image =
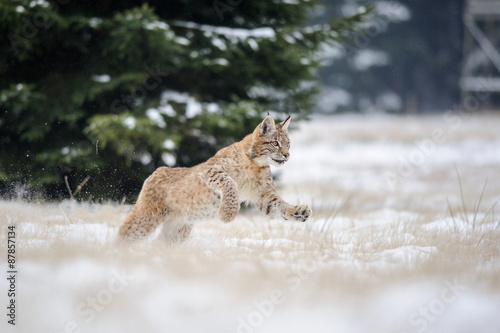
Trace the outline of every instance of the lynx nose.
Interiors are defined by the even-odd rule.
[[[288,159],[290,155],[289,153],[282,153],[282,154],[286,160],[287,159]]]

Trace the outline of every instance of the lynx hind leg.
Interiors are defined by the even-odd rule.
[[[162,194],[162,187],[160,186],[169,172],[168,168],[158,168],[151,176],[147,178],[140,193],[136,203],[133,209],[129,214],[119,231],[119,238],[125,240],[136,240],[145,238],[153,232],[159,224],[168,219],[174,219],[173,212],[165,198]]]
[[[172,212],[168,207],[162,198],[157,195],[157,193],[152,193],[150,183],[146,182],[133,209],[129,214],[123,224],[120,228],[119,233],[120,238],[126,240],[137,240],[145,238],[149,235],[164,221],[170,219],[174,219]]]
[[[218,209],[218,216],[220,220],[226,223],[230,222],[234,220],[240,208],[237,183],[220,167],[212,167],[205,172],[203,179],[208,187],[220,196],[220,205]]]
[[[185,241],[189,236],[192,230],[192,224],[171,222],[168,221],[163,223],[163,229],[159,237],[164,241],[168,243],[181,242]]]
[[[130,212],[125,221],[122,225],[119,230],[119,235],[120,239],[128,241],[140,240],[150,235],[163,220],[165,218],[164,214],[156,212],[143,212],[138,209],[136,204],[136,207]]]

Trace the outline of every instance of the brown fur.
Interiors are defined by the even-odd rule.
[[[216,155],[205,162],[191,168],[174,168],[160,167],[145,181],[135,206],[119,230],[120,238],[129,240],[143,238],[149,234],[159,225],[164,222],[163,236],[169,240],[185,239],[189,236],[192,222],[218,216],[220,220],[227,223],[234,220],[243,201],[253,203],[266,215],[305,222],[312,213],[308,206],[290,206],[276,194],[269,165],[283,165],[289,159],[289,140],[287,130],[290,121],[290,117],[282,123],[276,124],[271,116],[267,116],[255,130],[241,141],[219,150]]]

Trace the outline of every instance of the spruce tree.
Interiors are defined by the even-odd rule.
[[[346,37],[365,16],[365,12],[335,20],[328,24],[308,26],[311,14],[320,4],[316,1],[254,1],[232,0],[143,1],[123,0],[90,2],[63,0],[4,0],[0,5],[0,184],[4,191],[16,183],[28,184],[32,189],[41,189],[52,198],[66,195],[65,177],[73,189],[86,177],[91,176],[83,192],[98,198],[119,198],[137,193],[145,177],[161,165],[190,166],[206,160],[219,148],[240,139],[252,130],[269,109],[278,119],[292,113],[296,119],[306,117],[310,113],[316,89],[315,78],[321,59],[317,56],[325,44]]]

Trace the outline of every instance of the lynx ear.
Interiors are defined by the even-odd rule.
[[[287,132],[287,130],[291,120],[291,115],[289,115],[287,119],[281,123],[279,125],[283,131]]]
[[[261,134],[264,135],[270,132],[275,130],[276,128],[274,120],[272,117],[273,116],[268,115],[262,122],[260,125],[261,130]]]

